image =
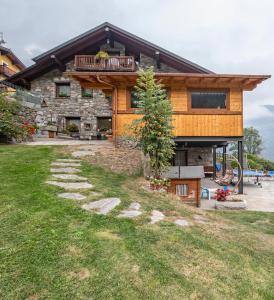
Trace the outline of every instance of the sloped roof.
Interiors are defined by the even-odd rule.
[[[48,71],[56,65],[51,56],[54,55],[60,60],[66,61],[71,58],[76,54],[86,49],[94,44],[105,41],[108,33],[116,41],[120,42],[126,45],[126,48],[139,49],[146,54],[153,57],[156,52],[160,53],[160,57],[161,61],[170,66],[177,69],[178,71],[194,73],[213,74],[213,72],[158,46],[143,39],[107,22],[106,22],[98,26],[47,51],[33,58],[35,64],[27,68],[23,72],[19,72],[8,80],[14,83],[22,79],[32,79],[39,75]]]
[[[24,70],[26,68],[24,64],[21,61],[13,52],[11,49],[4,47],[0,45],[0,52],[8,56],[11,61],[12,61],[14,65],[19,66],[17,67],[21,70]]]

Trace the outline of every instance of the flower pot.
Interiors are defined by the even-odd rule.
[[[113,141],[113,136],[111,135],[107,135],[107,140],[111,142]]]
[[[55,135],[55,131],[48,131],[48,138],[54,138],[56,134]]]

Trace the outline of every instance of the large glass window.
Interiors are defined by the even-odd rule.
[[[227,92],[225,91],[191,91],[191,108],[194,109],[226,109],[227,107]]]
[[[62,97],[67,98],[65,97],[70,97],[70,84],[69,82],[67,83],[56,83],[56,97]]]
[[[131,99],[130,103],[130,107],[133,108],[138,108],[139,106],[139,102],[140,100],[136,97],[135,92],[134,90],[130,90],[130,101]]]

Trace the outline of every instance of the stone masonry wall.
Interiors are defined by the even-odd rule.
[[[97,117],[112,117],[112,107],[111,100],[107,98],[103,92],[98,89],[93,89],[93,98],[86,98],[81,96],[81,86],[78,81],[70,78],[64,77],[62,73],[58,70],[54,70],[45,74],[31,82],[31,90],[42,94],[44,101],[42,107],[38,112],[37,122],[41,126],[46,126],[48,122],[55,121],[60,130],[62,128],[66,117],[80,117],[80,137],[86,139],[87,139],[96,134],[97,124]],[[60,98],[56,97],[56,84],[61,82],[70,82],[70,86],[71,94],[69,98]],[[88,126],[91,129],[87,129]]]

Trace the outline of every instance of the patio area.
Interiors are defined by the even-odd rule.
[[[274,180],[266,177],[261,180],[262,187],[261,187],[254,183],[254,179],[248,179],[244,178],[244,199],[247,204],[247,210],[254,211],[270,212],[274,212]],[[206,199],[201,199],[201,208],[207,210],[213,210],[215,206],[215,199],[208,200]],[[207,187],[211,189],[218,188],[222,188],[212,180],[208,178],[203,178],[201,184],[202,187]],[[233,189],[232,185],[229,189]]]

